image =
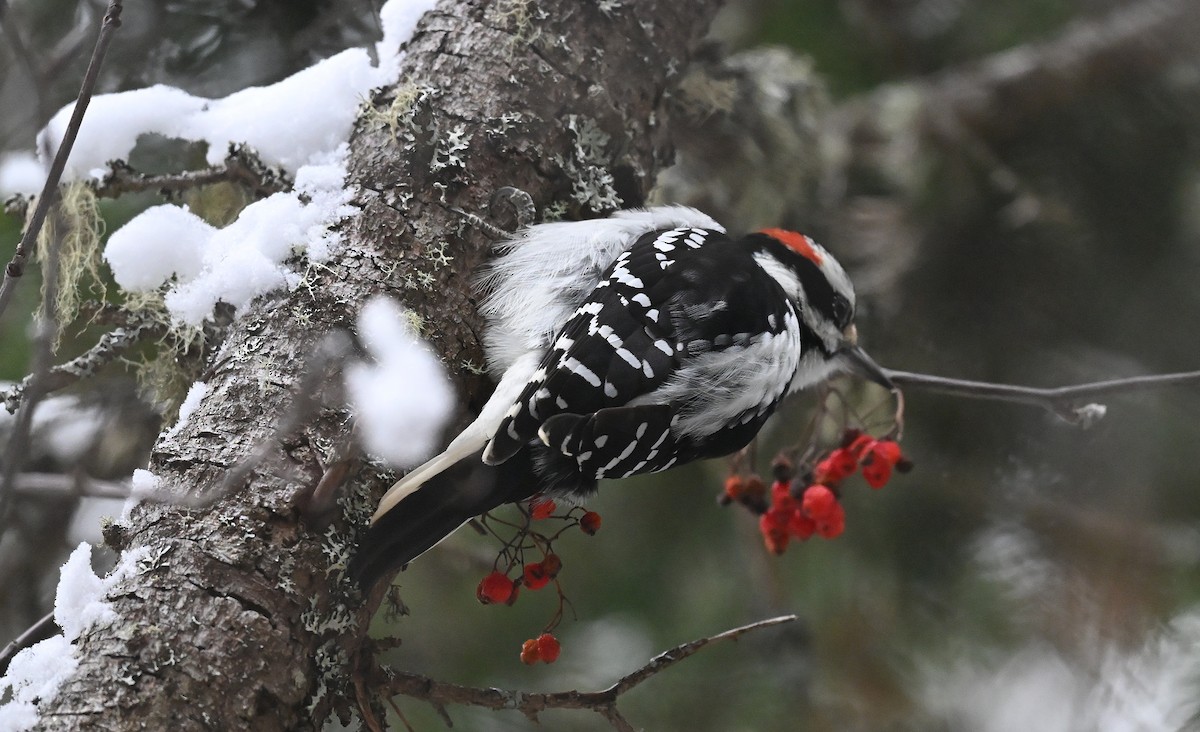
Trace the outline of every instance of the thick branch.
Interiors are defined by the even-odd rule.
[[[352,670],[375,605],[363,603],[344,568],[374,503],[391,478],[369,463],[351,473],[341,452],[352,431],[338,378],[323,379],[310,394],[298,394],[314,351],[329,333],[348,328],[368,296],[390,294],[422,317],[434,346],[468,402],[484,387],[472,280],[491,244],[449,210],[482,211],[493,191],[508,184],[526,190],[540,207],[559,203],[582,215],[595,205],[641,203],[669,149],[663,99],[671,69],[679,68],[716,8],[717,0],[651,0],[613,5],[556,0],[518,24],[496,0],[444,0],[421,21],[401,63],[399,83],[369,99],[350,142],[349,177],[361,213],[341,225],[345,246],[329,261],[308,271],[303,286],[257,299],[232,325],[203,378],[208,391],[185,424],[160,438],[149,466],[164,491],[177,491],[183,505],[144,502],[109,540],[126,547],[144,547],[157,558],[111,590],[107,599],[120,621],[79,638],[79,669],[39,711],[45,729],[287,729],[320,727],[334,705],[353,698]],[[344,482],[334,515],[313,521],[313,504],[325,501],[313,485]],[[186,497],[219,490],[233,470],[237,486],[212,506],[188,510]],[[577,141],[581,129],[589,136],[586,151]]]
[[[940,75],[932,80],[925,96],[928,102],[949,111],[968,128],[990,140],[1023,128],[1030,119],[1097,89],[1159,72],[1173,62],[1196,57],[1195,39],[1200,32],[1200,5],[1192,0],[1145,0],[1122,5],[1103,17],[1077,21],[1053,41],[1023,45],[992,56],[973,67]]]

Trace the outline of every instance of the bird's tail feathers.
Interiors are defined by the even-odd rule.
[[[476,420],[454,439],[443,452],[410,472],[398,481],[384,494],[371,520],[373,525],[403,500],[418,490],[421,486],[453,465],[483,448],[488,439],[485,428]]]
[[[537,487],[528,451],[522,451],[500,466],[488,466],[477,460],[462,461],[431,473],[428,481],[413,484],[390,509],[376,516],[351,563],[350,574],[367,590],[390,571],[405,565],[437,544],[467,521],[502,504],[522,500],[533,494]]]

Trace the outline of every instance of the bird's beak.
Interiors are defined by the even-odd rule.
[[[845,338],[843,348],[838,352],[850,366],[850,371],[855,374],[882,386],[890,391],[895,390],[895,386],[883,368],[876,363],[857,343],[857,332],[855,327],[852,323],[846,330],[844,334]]]

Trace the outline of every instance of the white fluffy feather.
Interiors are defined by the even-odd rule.
[[[530,352],[545,352],[557,331],[600,280],[602,272],[642,235],[655,230],[679,227],[695,227],[724,231],[723,227],[707,215],[695,209],[682,206],[663,206],[647,209],[620,211],[609,218],[592,220],[585,228],[576,223],[553,223],[534,226],[520,232],[501,247],[502,255],[492,262],[481,281],[481,288],[489,293],[480,308],[488,323],[484,340],[490,371],[498,378],[520,357]]]

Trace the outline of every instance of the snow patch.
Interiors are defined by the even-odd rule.
[[[146,496],[158,493],[161,487],[161,479],[148,470],[135,468],[130,479],[130,491],[129,496],[125,501],[118,521],[124,523],[128,522],[133,508],[142,502]]]
[[[64,180],[103,176],[109,160],[127,159],[141,135],[150,134],[208,143],[207,160],[210,165],[221,164],[231,143],[245,143],[256,150],[263,161],[295,173],[347,140],[360,103],[372,88],[392,82],[398,68],[401,46],[409,40],[421,15],[435,6],[434,0],[389,0],[380,11],[384,37],[375,47],[381,63],[374,67],[366,49],[348,49],[271,85],[247,88],[220,99],[199,98],[179,89],[163,85],[93,97],[83,121],[64,174]],[[57,150],[75,106],[73,102],[58,111],[39,135],[39,150]]]
[[[62,685],[75,671],[78,665],[73,642],[96,623],[113,623],[118,617],[103,597],[118,582],[136,573],[138,564],[148,553],[145,547],[124,552],[116,568],[105,578],[98,577],[91,568],[91,545],[83,543],[76,548],[62,568],[54,605],[54,617],[63,632],[23,650],[14,657],[5,675],[0,678],[0,696],[11,690],[11,700],[0,706],[0,729],[21,732],[34,726],[38,721],[36,703],[54,699]]]
[[[44,702],[53,699],[64,681],[74,673],[78,665],[71,643],[62,635],[55,635],[17,653],[12,659],[6,674],[0,678],[0,696],[10,689],[13,696],[8,703],[0,705],[0,729],[19,732],[32,728],[38,721],[36,702]]]
[[[202,271],[204,249],[217,230],[190,212],[186,206],[165,204],[151,207],[143,211],[111,235],[103,254],[118,284],[126,291],[139,292],[154,290],[173,277],[186,281],[195,278]]]
[[[376,48],[380,64],[373,66],[367,49],[349,49],[271,85],[244,89],[217,100],[196,97],[173,87],[159,86],[93,97],[63,178],[103,177],[109,160],[127,159],[142,135],[150,134],[208,143],[207,160],[212,166],[222,163],[231,144],[246,143],[268,165],[281,167],[294,175],[294,191],[278,193],[247,206],[232,224],[217,230],[182,206],[162,205],[146,210],[113,234],[103,255],[119,284],[128,291],[150,291],[166,286],[165,302],[174,320],[187,325],[200,325],[220,301],[242,310],[256,297],[279,288],[298,286],[303,276],[286,263],[294,257],[306,257],[309,262],[325,262],[339,250],[342,238],[331,227],[355,213],[351,192],[345,185],[348,139],[360,105],[371,89],[392,82],[398,72],[401,46],[410,38],[421,15],[435,5],[434,0],[389,0],[380,11],[385,36]],[[73,104],[61,109],[40,134],[40,150],[57,146],[68,124]]]
[[[347,390],[367,450],[395,467],[407,467],[420,463],[437,449],[442,429],[453,412],[456,400],[454,392],[437,358],[414,334],[403,309],[387,298],[376,297],[364,306],[358,317],[358,334],[374,360],[374,364],[358,363],[348,365],[345,377]]]
[[[33,152],[13,152],[0,155],[0,198],[5,198],[14,194],[22,194],[28,196],[36,195],[41,191],[47,176],[47,167],[39,161]]]
[[[380,21],[383,32],[383,38],[376,46],[376,52],[380,60],[380,66],[393,73],[401,57],[400,46],[409,41],[413,36],[417,23],[422,15],[436,6],[436,0],[391,0],[380,9]]]
[[[208,394],[209,388],[205,382],[196,381],[189,389],[180,407],[177,421],[166,433],[163,437],[170,438],[176,435],[188,422],[190,418],[195,412],[204,398]],[[145,473],[149,471],[139,471]]]
[[[91,546],[82,542],[72,553],[62,568],[55,601],[54,612],[55,620],[69,641],[77,639],[83,631],[98,622],[111,622],[117,618],[110,606],[102,598],[106,582],[95,574],[91,566]]]

